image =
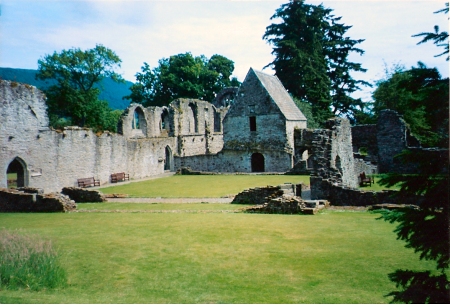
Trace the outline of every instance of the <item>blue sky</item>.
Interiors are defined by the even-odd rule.
[[[244,1],[216,0],[196,1],[92,0],[88,1],[66,0],[0,0],[1,11],[0,20],[0,67],[36,69],[38,59],[55,51],[76,47],[87,49],[101,44],[115,51],[122,60],[121,72],[126,80],[135,81],[134,76],[145,61],[155,68],[160,58],[190,51],[195,56],[203,54],[209,57],[220,53],[235,62],[235,75],[242,82],[250,66],[259,70],[272,61],[271,48],[262,38],[266,27],[272,22],[270,18],[278,7],[288,0]],[[444,1],[408,1],[357,1],[353,0],[321,1],[311,1],[307,3],[320,4],[332,8],[336,16],[342,16],[342,23],[353,26],[347,33],[352,39],[366,39],[359,47],[365,50],[365,54],[352,56],[351,60],[362,63],[368,72],[354,77],[372,82],[383,77],[386,65],[401,64],[408,68],[420,61],[431,67],[437,67],[444,77],[448,77],[448,64],[443,57],[433,57],[442,50],[431,43],[416,45],[419,39],[410,36],[425,31],[432,31],[435,24],[448,31],[448,15],[432,13],[444,7]],[[368,88],[359,95],[368,100],[373,89]],[[266,73],[274,73],[269,68]]]

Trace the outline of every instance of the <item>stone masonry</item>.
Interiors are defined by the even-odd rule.
[[[8,187],[7,172],[17,173],[17,183],[19,187],[38,188],[48,192],[60,192],[63,187],[76,187],[78,178],[95,177],[103,185],[109,183],[111,173],[124,172],[129,174],[131,179],[139,179],[186,167],[195,171],[218,172],[276,172],[311,173],[311,199],[327,199],[342,203],[359,195],[352,195],[358,184],[358,174],[362,171],[383,173],[388,172],[411,173],[415,171],[414,166],[406,167],[396,161],[394,156],[406,149],[426,151],[431,158],[441,158],[448,161],[448,150],[422,149],[420,144],[410,133],[406,124],[396,112],[388,110],[382,111],[377,124],[351,127],[347,119],[337,118],[328,120],[324,129],[311,130],[306,128],[306,119],[276,76],[270,75],[250,69],[240,88],[228,88],[215,100],[216,104],[194,99],[178,99],[163,107],[144,107],[138,104],[131,104],[123,113],[119,123],[118,133],[105,132],[96,134],[89,128],[72,127],[56,130],[49,128],[44,94],[33,86],[0,80],[0,187]],[[362,146],[368,151],[367,157],[357,153]]]

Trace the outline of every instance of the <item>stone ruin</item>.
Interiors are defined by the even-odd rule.
[[[43,194],[43,191],[38,189],[24,188],[12,189],[0,188],[0,212],[67,212],[76,210],[76,203],[67,196],[60,193],[53,193]]]
[[[231,204],[255,204],[255,206],[249,207],[243,209],[244,212],[253,213],[282,214],[315,214],[320,210],[329,205],[328,201],[324,200],[304,200],[302,197],[302,190],[309,189],[309,186],[302,184],[295,185],[290,183],[286,183],[278,186],[270,186],[254,188],[246,190],[236,195]]]
[[[414,165],[406,167],[396,162],[394,156],[406,148],[425,151],[433,158],[441,158],[444,164],[448,164],[448,150],[421,148],[419,142],[409,133],[407,125],[396,112],[389,110],[381,111],[377,125],[350,126],[347,119],[337,118],[328,120],[324,129],[307,129],[305,117],[297,107],[277,77],[250,69],[240,88],[228,88],[217,96],[213,103],[192,99],[178,99],[163,107],[144,107],[138,104],[131,104],[123,113],[118,126],[118,133],[105,132],[96,134],[89,128],[67,127],[62,130],[55,130],[49,127],[44,94],[33,86],[0,80],[0,187],[6,188],[10,185],[6,174],[13,172],[17,175],[17,186],[43,189],[47,192],[60,192],[62,188],[76,188],[78,178],[95,177],[103,185],[109,183],[111,174],[124,171],[133,179],[139,179],[189,167],[193,172],[231,173],[270,172],[311,174],[311,199],[327,199],[334,205],[362,204],[362,199],[368,204],[390,201],[381,194],[366,193],[357,190],[359,173],[364,171],[368,174],[392,172],[407,173],[414,172]]]

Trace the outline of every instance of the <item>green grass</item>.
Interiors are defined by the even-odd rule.
[[[386,275],[398,268],[421,269],[431,268],[432,264],[419,261],[418,256],[396,239],[394,225],[374,219],[378,216],[367,212],[352,212],[326,211],[315,216],[219,213],[193,213],[181,211],[178,213],[70,213],[66,214],[48,213],[0,213],[0,227],[12,230],[21,228],[26,234],[36,234],[52,241],[60,254],[60,261],[67,273],[69,285],[65,288],[41,291],[22,290],[12,291],[0,289],[0,303],[388,303],[389,299],[382,296],[396,288]]]
[[[212,211],[237,211],[247,206],[251,206],[252,205],[232,204],[220,204],[198,203],[149,203],[123,203],[108,202],[104,203],[77,203],[77,210],[82,211],[122,211],[126,212],[141,211],[205,211],[203,210]]]
[[[381,186],[379,183],[379,181],[386,175],[380,174],[377,175],[370,175],[370,177],[374,177],[374,179],[375,183],[374,183],[370,186],[367,185],[362,187],[358,187],[362,190],[373,191],[394,190],[399,190],[401,186],[395,185],[391,187]]]
[[[186,197],[220,197],[234,195],[246,189],[258,186],[279,185],[286,182],[297,183],[304,183],[309,185],[309,176],[281,175],[191,175],[185,176],[179,175],[175,175],[169,177],[126,184],[101,188],[101,192],[105,194],[119,193],[124,194],[128,194],[133,197],[163,197],[167,198]]]
[[[8,173],[7,176],[7,180],[8,188],[16,188],[17,186],[17,173]]]
[[[60,286],[65,286],[67,280],[65,271],[59,264],[57,254],[52,247],[51,242],[42,240],[38,236],[30,235],[32,236],[23,235],[18,232],[13,232],[6,230],[0,230],[0,289],[17,289],[21,288],[30,289],[36,291],[48,288],[54,288]]]

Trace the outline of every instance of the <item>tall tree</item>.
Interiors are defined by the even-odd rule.
[[[136,82],[131,88],[131,94],[125,98],[129,99],[134,102],[143,104],[147,106],[158,106],[167,105],[173,100],[177,98],[194,98],[212,101],[216,94],[224,88],[232,86],[238,86],[239,82],[236,78],[231,76],[234,70],[234,62],[221,55],[213,55],[209,60],[203,55],[196,57],[189,53],[174,55],[168,58],[164,58],[159,61],[158,67],[152,69],[145,61],[140,71],[136,75]]]
[[[439,26],[435,25],[434,28],[434,33],[432,32],[424,32],[417,34],[416,34],[411,37],[423,37],[421,41],[416,44],[420,44],[425,43],[429,41],[434,41],[434,45],[435,44],[439,47],[444,47],[444,52],[441,53],[437,55],[434,56],[436,57],[441,56],[447,54],[447,55],[446,61],[449,61],[449,49],[448,36],[449,38],[448,32],[444,31],[439,32]],[[442,12],[446,14],[449,12],[449,4],[448,2],[444,4],[446,7],[442,9],[435,12],[433,13],[440,13]]]
[[[389,174],[379,182],[383,185],[391,186],[400,184],[399,198],[406,198],[412,195],[423,195],[423,200],[417,208],[406,207],[395,211],[381,211],[383,220],[398,224],[395,230],[398,239],[405,241],[407,248],[412,248],[415,252],[420,253],[420,259],[433,261],[437,264],[435,270],[419,271],[399,269],[389,275],[390,280],[394,282],[400,290],[391,292],[388,296],[393,296],[393,302],[414,303],[427,303],[446,304],[450,303],[450,282],[448,278],[449,265],[450,261],[449,256],[450,249],[449,244],[449,199],[448,152],[444,152],[443,158],[430,158],[425,152],[415,152],[407,151],[396,157],[402,162],[420,164],[416,174],[410,175]]]
[[[51,79],[57,82],[46,90],[48,110],[51,124],[52,126],[62,119],[68,120],[73,124],[83,127],[84,126],[92,127],[96,129],[114,129],[110,122],[110,114],[111,110],[106,101],[101,101],[97,98],[100,92],[99,88],[101,80],[108,77],[118,82],[123,82],[122,78],[115,70],[120,67],[121,60],[113,51],[101,45],[96,45],[95,48],[83,51],[78,48],[74,48],[67,50],[63,50],[59,53],[55,52],[51,55],[46,55],[38,61],[38,71],[36,77],[42,80]]]
[[[387,72],[387,77],[377,82],[377,89],[373,92],[374,106],[374,116],[377,117],[379,112],[384,109],[391,109],[400,113],[409,125],[413,134],[420,140],[423,146],[428,147],[448,147],[449,102],[448,98],[449,94],[449,83],[448,78],[443,79],[436,68],[429,68],[420,61],[417,66],[407,70],[402,67],[395,67],[393,72]]]
[[[420,259],[434,261],[436,265],[435,270],[418,271],[398,269],[389,275],[390,280],[394,282],[399,290],[387,294],[393,297],[392,302],[413,303],[425,303],[446,304],[450,303],[450,282],[448,277],[450,261],[450,254],[449,177],[449,160],[448,151],[443,151],[441,157],[430,158],[429,154],[423,151],[413,151],[408,150],[395,157],[401,162],[414,164],[419,167],[414,175],[389,174],[381,180],[380,184],[388,186],[400,185],[399,198],[406,198],[412,195],[422,195],[423,199],[417,208],[403,208],[396,211],[383,211],[381,219],[398,224],[395,230],[398,239],[405,241],[407,248],[412,248],[415,252],[420,253]],[[448,149],[449,99],[449,78],[442,79],[436,68],[427,68],[424,64],[419,62],[417,67],[413,67],[409,70],[396,69],[389,78],[379,82],[373,96],[375,100],[375,114],[383,108],[390,108],[402,113],[414,132],[424,144],[431,146],[439,145]],[[437,56],[448,54],[448,43],[441,44],[448,39],[448,34],[444,32],[439,33],[439,29],[436,25],[434,33],[421,33],[413,36],[425,36],[419,44],[433,39],[438,46],[444,46],[445,51]],[[446,8],[437,12],[448,12],[448,2]]]
[[[357,112],[363,110],[364,106],[363,101],[351,97],[352,93],[360,89],[360,85],[371,85],[365,81],[355,80],[349,72],[356,71],[365,72],[360,63],[349,62],[348,56],[352,51],[362,55],[364,51],[354,46],[365,40],[354,40],[344,36],[350,27],[338,22],[342,19],[331,14],[333,10],[322,5],[314,5],[306,4],[304,0],[290,2],[282,5],[270,19],[281,19],[281,22],[273,23],[267,27],[263,38],[273,46],[272,54],[276,56],[274,61],[265,67],[272,66],[276,74],[289,92],[301,101],[311,104],[313,114],[317,122],[324,123],[326,119],[333,115],[345,115],[350,118],[354,119]]]

